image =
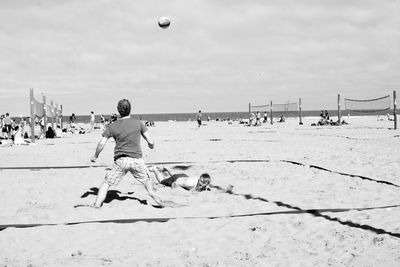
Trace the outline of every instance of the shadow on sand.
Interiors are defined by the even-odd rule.
[[[106,197],[104,201],[106,204],[110,203],[115,200],[121,201],[130,200],[135,200],[139,202],[140,204],[144,205],[148,205],[147,200],[143,200],[135,197],[123,195],[122,196],[120,191],[116,190],[109,190]],[[81,195],[81,198],[85,198],[90,195],[94,195],[97,196],[99,189],[95,187],[92,187],[91,189]],[[160,206],[156,205],[151,205],[156,208],[161,208]],[[129,192],[126,194],[130,195],[134,193],[135,192]]]
[[[389,235],[393,237],[400,238],[400,233],[395,233],[387,231],[383,229],[374,227],[369,225],[356,223],[348,220],[344,221],[337,217],[332,217],[322,213],[338,213],[352,211],[358,211],[379,209],[396,208],[400,207],[400,205],[394,205],[378,207],[360,208],[339,208],[317,209],[303,209],[299,207],[295,206],[279,201],[271,201],[267,199],[260,197],[255,197],[249,194],[239,194],[232,192],[225,192],[232,195],[241,196],[247,199],[252,199],[275,204],[280,207],[285,207],[292,210],[286,211],[274,212],[253,214],[249,214],[240,216],[241,217],[259,215],[287,214],[303,214],[307,213],[316,217],[320,217],[330,221],[336,222],[349,227],[361,229],[366,230],[372,232],[376,234],[385,234]],[[217,186],[212,186],[218,189],[222,189],[221,187]]]

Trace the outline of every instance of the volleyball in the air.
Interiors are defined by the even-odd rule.
[[[165,17],[161,17],[158,21],[158,25],[162,28],[165,29],[169,27],[170,26],[170,22],[169,18]]]

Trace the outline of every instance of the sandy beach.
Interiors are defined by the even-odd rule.
[[[211,121],[199,129],[196,122],[156,122],[156,126],[148,128],[157,143],[153,151],[141,143],[146,163],[164,163],[167,167],[185,166],[187,174],[196,176],[206,171],[212,176],[212,185],[223,188],[233,184],[233,193],[223,193],[216,189],[207,192],[193,193],[180,189],[160,188],[157,192],[165,199],[185,204],[178,208],[157,208],[141,184],[128,174],[118,186],[112,188],[102,209],[74,208],[78,204],[92,204],[96,197],[96,191],[105,176],[106,168],[112,164],[114,143],[110,139],[96,163],[90,167],[89,161],[101,136],[100,130],[85,134],[66,134],[64,138],[38,140],[34,146],[0,147],[0,168],[1,202],[0,225],[27,224],[53,224],[26,228],[8,227],[0,232],[0,266],[256,266],[400,266],[400,167],[399,163],[400,131],[393,130],[393,122],[372,117],[351,117],[347,126],[309,126],[318,118],[303,118],[304,125],[298,125],[298,119],[290,118],[284,123],[264,124],[259,127],[246,127],[236,122],[231,123]],[[4,167],[31,167],[20,169],[4,169]],[[35,167],[57,167],[40,169]]]

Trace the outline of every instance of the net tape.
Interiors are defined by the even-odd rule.
[[[270,109],[270,105],[252,105],[249,107],[257,109],[262,109],[269,110]]]
[[[353,99],[345,98],[345,110],[349,111],[360,112],[376,112],[385,111],[390,109],[390,94],[385,96],[373,99],[363,99],[365,100],[357,99]]]

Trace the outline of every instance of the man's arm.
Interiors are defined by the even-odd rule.
[[[154,173],[159,184],[165,177],[159,172],[159,170],[157,168],[157,166],[152,166],[148,168],[149,171]]]
[[[176,203],[172,201],[164,200],[160,199],[162,198],[154,192],[153,184],[151,180],[149,178],[145,183],[145,187],[148,192],[148,194],[152,197],[154,201],[162,207],[173,207],[171,208],[177,207],[181,207],[185,206],[184,204]]]
[[[104,148],[108,139],[109,138],[103,137],[102,138],[99,142],[96,148],[95,154],[94,155],[91,159],[92,162],[95,162],[101,152]]]
[[[143,138],[147,141],[148,145],[149,148],[152,149],[153,149],[155,144],[153,139],[151,137],[149,133],[148,132],[147,130],[146,132],[145,132],[142,134]]]

